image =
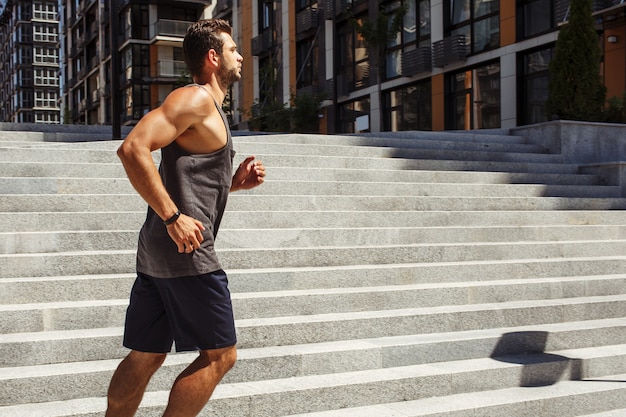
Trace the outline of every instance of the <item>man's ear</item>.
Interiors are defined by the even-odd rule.
[[[220,56],[219,55],[214,49],[210,49],[207,54],[206,59],[208,64],[215,68],[217,68],[219,65]]]

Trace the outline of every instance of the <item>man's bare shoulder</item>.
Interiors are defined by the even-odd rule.
[[[165,111],[173,111],[179,114],[190,114],[202,117],[208,116],[214,112],[215,108],[214,100],[211,94],[203,86],[194,84],[175,89],[167,96],[162,105]]]
[[[170,103],[164,103],[166,114],[169,107],[176,107],[176,118],[183,118],[187,120],[185,130],[176,137],[177,144],[191,153],[209,153],[217,150],[225,146],[227,142],[227,131],[217,107],[217,101],[207,87],[197,84],[179,88],[171,93]]]

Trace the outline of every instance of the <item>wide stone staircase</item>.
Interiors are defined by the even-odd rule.
[[[219,238],[219,254],[229,275],[239,336],[239,361],[217,389],[201,416],[250,417],[567,416],[626,417],[626,202],[619,189],[596,176],[580,174],[579,166],[561,164],[559,156],[503,131],[453,133],[419,133],[337,136],[295,135],[235,136],[237,161],[254,154],[267,165],[267,182],[255,190],[232,194]],[[126,350],[121,346],[122,325],[134,271],[136,238],[147,208],[129,184],[114,151],[120,144],[91,131],[82,135],[57,133],[52,136],[15,130],[0,133],[0,417],[103,416],[109,379]],[[138,416],[160,416],[175,376],[195,357],[192,353],[170,355],[149,386]]]

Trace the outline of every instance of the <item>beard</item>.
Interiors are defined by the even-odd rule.
[[[221,66],[217,74],[217,78],[222,85],[229,87],[235,82],[239,80],[241,76],[237,67],[231,67]]]

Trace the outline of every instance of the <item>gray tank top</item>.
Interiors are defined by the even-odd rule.
[[[227,201],[232,179],[234,151],[229,127],[226,116],[220,107],[215,103],[227,130],[227,144],[220,150],[207,154],[191,154],[181,148],[175,141],[160,150],[162,157],[159,169],[161,178],[169,194],[181,212],[200,221],[206,229],[203,233],[204,240],[199,248],[191,253],[178,253],[176,244],[169,236],[165,225],[158,215],[149,206],[146,220],[140,231],[137,255],[137,271],[156,278],[170,278],[200,275],[222,269],[214,247],[215,241]]]

